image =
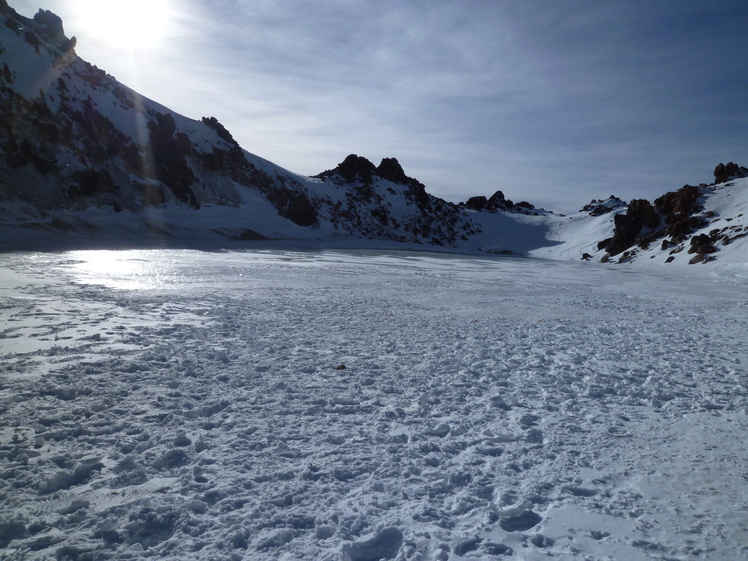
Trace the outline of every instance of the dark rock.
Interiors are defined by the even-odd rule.
[[[153,160],[150,172],[153,178],[163,182],[173,193],[179,201],[186,202],[196,208],[200,206],[192,187],[195,180],[195,176],[188,164],[186,158],[191,149],[191,143],[186,134],[176,132],[176,124],[173,116],[169,113],[164,114],[156,113],[153,120],[148,122],[149,136],[149,142]]]
[[[239,146],[229,131],[214,117],[203,117],[202,122],[211,128],[216,131],[217,135],[222,139],[236,146]]]
[[[108,171],[88,169],[89,170],[80,170],[75,172],[71,175],[71,179],[76,184],[68,190],[68,196],[72,198],[91,197],[100,194],[116,192],[116,187],[111,175]]]
[[[311,227],[319,225],[318,213],[316,208],[304,193],[286,188],[279,188],[273,190],[267,194],[268,200],[276,207],[279,215],[290,220],[300,226],[305,227]]]
[[[691,238],[690,247],[688,251],[689,254],[697,253],[702,255],[716,252],[717,250],[714,244],[714,240],[708,234],[700,234]]]
[[[669,192],[655,200],[655,208],[661,214],[666,216],[675,215],[689,215],[695,212],[698,208],[697,201],[701,195],[701,191],[699,187],[686,185],[677,191]]]
[[[660,219],[651,203],[649,201],[642,199],[636,199],[631,201],[627,213],[631,215],[641,217],[643,227],[650,228],[656,228],[660,223]]]
[[[58,16],[50,11],[40,9],[33,19],[45,29],[48,39],[55,44],[60,46],[69,44],[64,32],[62,19]]]
[[[336,168],[321,173],[315,176],[322,179],[338,175],[347,183],[362,183],[367,184],[371,183],[373,174],[377,171],[375,165],[367,159],[350,153]],[[385,169],[393,167],[389,164],[386,164]]]
[[[740,166],[730,161],[727,165],[721,163],[717,165],[714,171],[714,177],[715,179],[714,184],[724,183],[732,179],[748,177],[748,169],[742,166]]]
[[[476,196],[469,198],[465,205],[466,209],[472,210],[481,211],[486,209],[487,202],[487,198],[484,196]]]
[[[510,200],[506,199],[502,191],[497,191],[489,198],[482,196],[475,196],[470,198],[464,203],[460,203],[460,206],[470,210],[494,212],[501,211],[505,211],[514,209],[521,210],[530,210],[535,208],[529,203],[524,202],[515,204]]]
[[[410,179],[405,174],[403,169],[396,158],[383,158],[380,164],[375,170],[376,174],[382,178],[398,184],[407,185]]]
[[[506,199],[502,191],[498,190],[487,200],[486,208],[490,211],[503,211],[508,210],[514,207],[514,203],[510,200]]]
[[[610,255],[616,255],[631,247],[636,241],[638,235],[644,227],[653,228],[659,225],[660,219],[649,201],[641,199],[639,200],[632,200],[627,210],[626,214],[616,214],[614,218],[614,235],[604,247]]]
[[[535,209],[534,205],[526,201],[520,201],[512,206],[513,211],[514,210],[523,210],[530,211]]]

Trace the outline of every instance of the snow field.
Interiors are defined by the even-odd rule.
[[[1,279],[0,400],[0,544],[7,559],[415,559],[740,559],[748,552],[746,416],[746,289],[741,285],[707,277],[611,269],[592,264],[368,252],[208,252],[165,250],[4,255]]]

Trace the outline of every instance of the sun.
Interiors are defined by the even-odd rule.
[[[114,47],[129,50],[150,50],[159,48],[168,35],[174,19],[174,13],[171,0],[76,0],[76,9],[79,23],[83,28],[83,33],[94,37]]]

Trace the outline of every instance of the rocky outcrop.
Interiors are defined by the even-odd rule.
[[[366,158],[352,154],[336,167],[314,176],[338,187],[338,198],[311,197],[319,209],[320,216],[325,216],[339,232],[358,232],[365,237],[404,242],[451,246],[477,232],[470,220],[457,206],[427,193],[424,185],[414,178],[407,176],[396,158],[383,158],[377,167]]]
[[[535,214],[535,207],[531,204],[525,201],[515,203],[505,197],[502,191],[498,190],[489,199],[484,196],[475,196],[470,198],[464,203],[460,203],[459,207],[469,210],[491,212],[515,211],[527,214]]]
[[[590,216],[601,216],[625,207],[628,205],[625,202],[619,198],[613,195],[606,200],[596,200],[594,199],[588,204],[583,207],[579,212],[586,212],[590,214]]]
[[[375,171],[378,176],[397,184],[406,185],[413,180],[411,179],[405,173],[402,167],[396,158],[383,158]]]
[[[339,164],[335,168],[322,172],[314,177],[322,179],[332,179],[341,182],[351,184],[355,183],[370,184],[373,176],[377,170],[373,163],[367,159],[354,154],[350,154]]]
[[[684,240],[695,230],[705,224],[704,218],[696,215],[702,210],[699,200],[702,194],[703,187],[686,185],[677,191],[667,193],[654,201],[658,212],[665,217],[665,228],[661,236],[669,237],[673,243],[679,243]]]
[[[598,243],[598,249],[607,251],[601,261],[608,261],[613,256],[620,254],[619,262],[634,258],[639,249],[648,249],[653,242],[658,244],[660,250],[670,252],[666,262],[673,262],[675,254],[685,251],[693,256],[689,263],[701,263],[711,261],[721,245],[729,245],[733,240],[748,234],[739,226],[731,225],[694,235],[699,230],[703,230],[714,217],[713,213],[704,211],[704,198],[719,184],[748,174],[746,169],[731,163],[726,165],[720,164],[715,170],[715,184],[711,186],[702,184],[698,186],[686,185],[676,191],[669,192],[656,199],[653,205],[646,201],[632,201],[626,213],[616,215],[614,219],[614,236]]]
[[[153,160],[145,171],[155,179],[164,183],[180,201],[185,202],[196,208],[201,207],[191,185],[195,182],[195,175],[187,161],[187,157],[192,147],[189,137],[185,134],[176,132],[176,124],[172,115],[156,113],[155,118],[148,122],[149,134],[149,145]]]
[[[731,162],[727,164],[719,163],[714,170],[714,184],[719,184],[724,183],[733,179],[748,177],[748,168],[743,167]]]
[[[614,233],[612,237],[599,243],[597,249],[605,249],[610,256],[616,255],[624,251],[636,243],[637,239],[643,228],[655,228],[660,224],[660,219],[649,201],[642,199],[632,200],[625,214],[616,214],[614,218]]]

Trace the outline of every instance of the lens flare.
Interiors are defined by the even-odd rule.
[[[77,18],[83,28],[83,32],[105,42],[111,46],[127,50],[151,50],[158,49],[169,34],[174,18],[174,11],[170,0],[77,0]]]

